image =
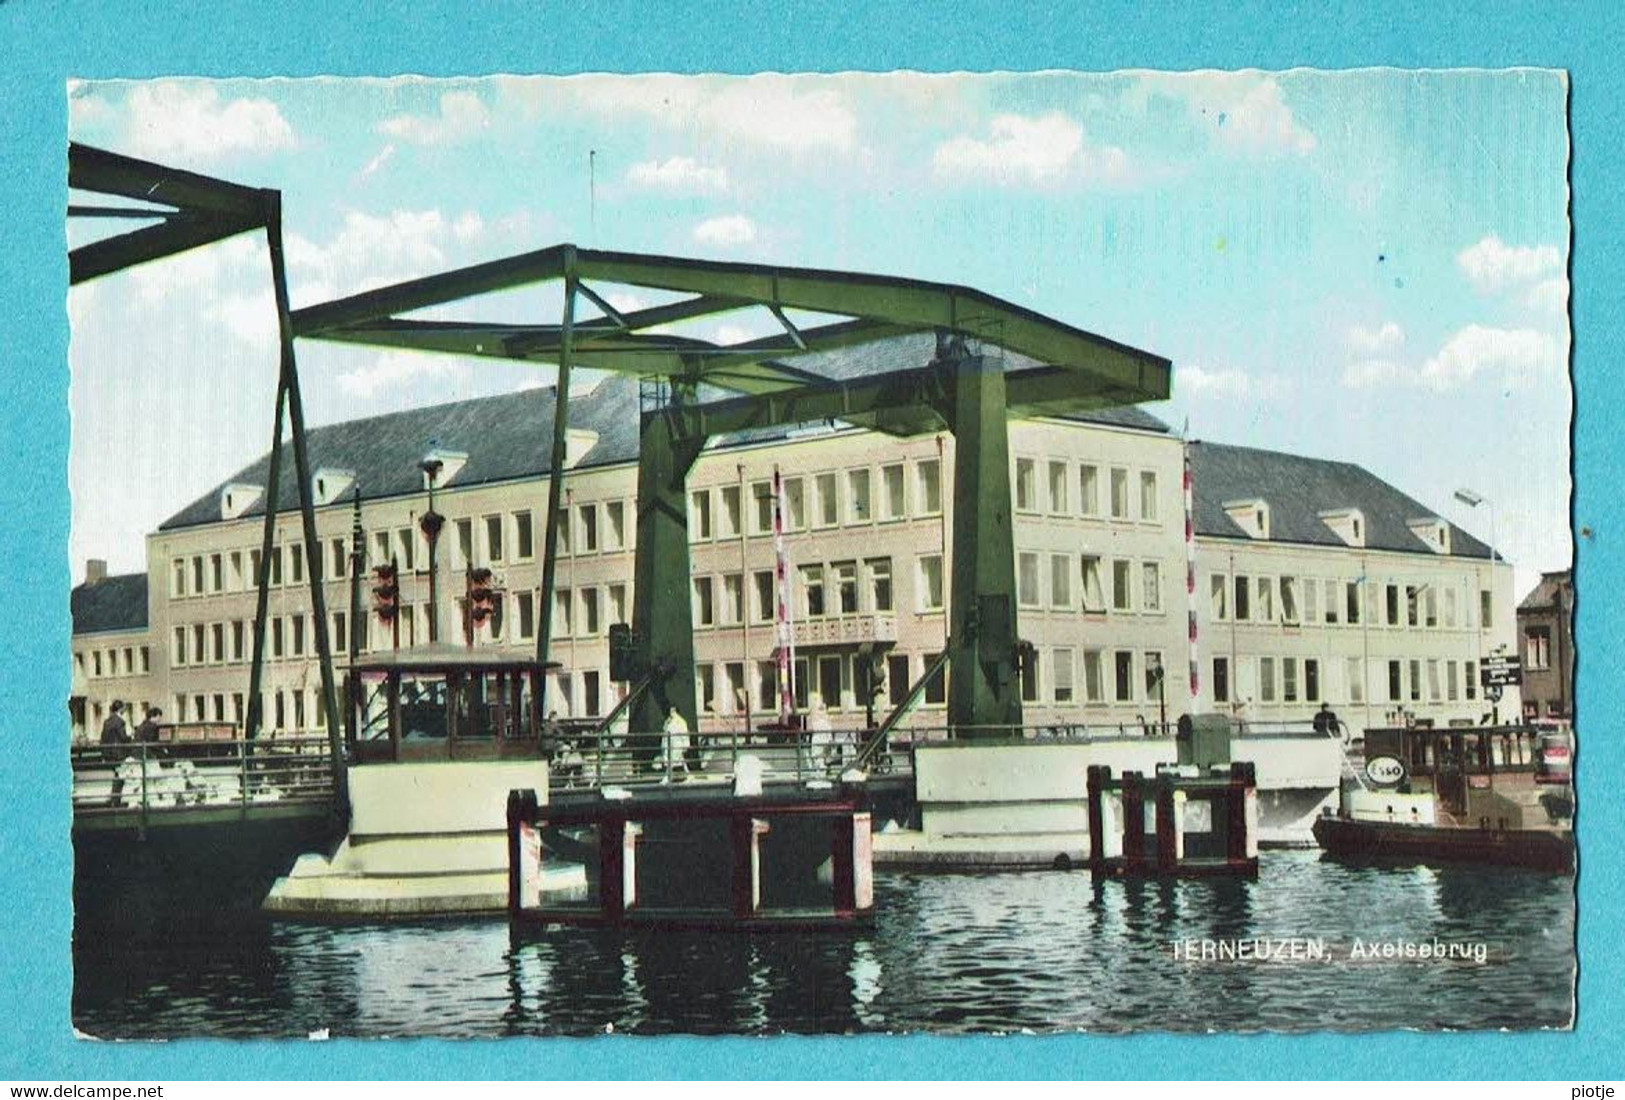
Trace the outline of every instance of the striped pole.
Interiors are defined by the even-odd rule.
[[[1188,441],[1183,449],[1183,486],[1185,519],[1186,575],[1188,618],[1189,686],[1191,714],[1198,712],[1200,678],[1199,674],[1196,563],[1196,553],[1194,531],[1194,508],[1193,481]]]
[[[781,725],[789,725],[794,709],[794,686],[793,631],[791,623],[791,603],[784,529],[784,504],[782,475],[775,465],[773,481],[773,528],[775,555],[776,627],[777,638],[776,657],[779,692],[779,718]]]

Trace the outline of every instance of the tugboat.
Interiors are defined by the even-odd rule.
[[[1313,824],[1313,835],[1327,855],[1344,860],[1397,863],[1494,865],[1570,874],[1574,870],[1573,799],[1570,764],[1571,734],[1525,725],[1434,729],[1423,726],[1367,730],[1363,761],[1343,787],[1338,811],[1329,810]]]

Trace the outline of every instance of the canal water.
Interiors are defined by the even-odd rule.
[[[1574,974],[1572,879],[1510,870],[1347,867],[1306,852],[1264,852],[1258,881],[1093,882],[1085,871],[957,875],[877,874],[877,926],[858,935],[634,933],[557,929],[516,941],[502,918],[394,925],[315,926],[197,915],[156,928],[76,932],[73,1016],[78,1030],[99,1037],[299,1037],[325,1028],[332,1037],[576,1035],[613,1031],[655,1034],[1219,1030],[1562,1028],[1571,1024]],[[1417,957],[1454,944],[1459,958]]]

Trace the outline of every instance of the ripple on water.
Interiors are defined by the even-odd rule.
[[[288,1037],[327,1027],[333,1036],[471,1036],[638,1033],[1091,1030],[1096,1032],[1561,1027],[1571,1023],[1573,904],[1570,879],[1477,870],[1347,868],[1310,852],[1265,853],[1258,881],[1094,882],[1082,872],[877,876],[878,923],[861,935],[746,936],[563,929],[514,942],[504,921],[472,920],[403,925],[311,926],[250,921],[178,942],[153,935],[75,948],[74,1023],[92,1035],[138,1038],[198,1035]],[[1318,937],[1334,957],[1321,962],[1179,962],[1171,956],[1175,941],[1283,936]],[[1486,964],[1349,960],[1353,941],[1428,940],[1485,942]]]

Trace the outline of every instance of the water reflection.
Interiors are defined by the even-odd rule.
[[[1269,853],[1256,880],[1094,881],[1085,873],[879,876],[877,927],[859,934],[754,935],[560,929],[514,937],[502,920],[383,926],[309,926],[252,921],[187,927],[185,935],[102,941],[78,929],[74,1013],[77,1026],[100,1036],[302,1035],[321,1027],[336,1036],[592,1034],[609,1029],[639,1033],[1086,1030],[1098,1031],[1565,1026],[1570,1020],[1573,971],[1572,880],[1544,875],[1456,870],[1353,868],[1321,861],[1315,853]],[[1175,959],[1174,945],[1188,941],[1238,942],[1280,937],[1320,940],[1332,956],[1318,961]],[[1352,943],[1433,939],[1490,943],[1485,964],[1349,959]]]

